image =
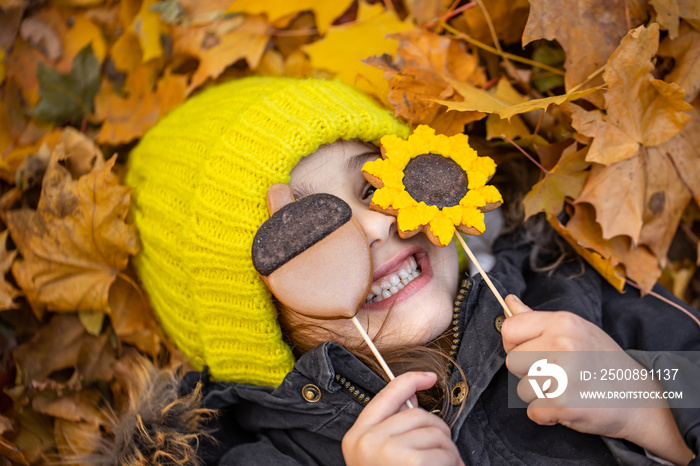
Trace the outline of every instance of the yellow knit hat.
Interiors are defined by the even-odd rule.
[[[289,173],[299,160],[323,145],[341,139],[357,139],[373,143],[386,134],[408,135],[408,128],[364,94],[338,81],[309,79],[249,77],[209,88],[172,112],[148,132],[130,155],[126,183],[133,188],[132,217],[140,235],[142,249],[135,259],[137,271],[154,309],[165,330],[198,369],[208,365],[213,377],[219,380],[277,387],[293,366],[294,356],[283,341],[271,295],[253,267],[250,251],[254,234],[267,217],[266,191],[272,184],[289,182]]]

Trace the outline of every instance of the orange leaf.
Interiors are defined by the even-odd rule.
[[[229,66],[241,59],[245,59],[251,69],[256,69],[267,45],[269,39],[268,24],[261,16],[239,16],[231,18],[224,18],[208,24],[186,28],[180,26],[174,28],[173,41],[174,52],[191,56],[199,59],[199,65],[193,76],[187,91],[188,94],[200,86],[209,78],[217,78]]]
[[[169,111],[184,100],[186,91],[186,77],[166,72],[162,79],[157,83],[155,94],[153,90],[153,70],[150,64],[138,66],[127,78],[125,86],[128,91],[128,97],[124,98],[116,93],[112,87],[104,84],[96,97],[96,119],[105,120],[96,138],[98,142],[116,145],[129,142],[141,136],[163,116]]]
[[[557,217],[562,210],[565,198],[576,199],[581,192],[589,174],[587,169],[590,165],[585,159],[588,148],[577,151],[575,143],[564,150],[559,161],[527,194],[523,200],[526,218],[543,211]]]
[[[651,72],[654,67],[651,61],[658,47],[659,33],[657,23],[652,23],[648,29],[641,26],[628,34],[610,59],[603,77],[609,88],[605,95],[606,113],[604,117],[599,111],[591,112],[576,110],[572,116],[572,125],[581,133],[594,139],[586,160],[607,165],[624,160],[636,154],[640,144],[648,147],[662,144],[680,132],[691,117],[685,111],[692,110],[692,106],[685,102],[685,93],[675,84],[653,79]]]
[[[381,4],[370,5],[360,2],[357,21],[329,28],[324,38],[304,47],[304,51],[310,56],[312,64],[317,68],[326,70],[336,75],[343,81],[377,97],[388,105],[387,97],[388,87],[382,72],[366,64],[361,60],[384,53],[392,54],[396,52],[397,47],[395,42],[387,38],[389,34],[411,29],[410,21],[401,22],[392,11],[386,11]]]
[[[45,176],[37,210],[23,209],[8,212],[7,221],[11,236],[22,256],[13,264],[13,273],[17,282],[25,293],[34,311],[40,315],[47,309],[65,312],[82,311],[98,311],[109,313],[108,297],[110,288],[118,273],[126,267],[129,256],[137,252],[138,244],[133,226],[124,223],[130,199],[130,189],[119,185],[111,170],[117,157],[112,157],[101,169],[92,171],[76,180],[72,180],[69,171],[58,163],[66,157],[63,143],[59,143],[53,151]]]
[[[462,100],[449,83],[449,79],[474,85],[481,85],[486,81],[484,71],[478,64],[478,57],[468,52],[463,42],[446,36],[437,35],[424,30],[415,29],[405,32],[389,35],[389,37],[398,41],[397,59],[392,63],[388,55],[368,58],[365,62],[383,71],[385,77],[389,82],[389,100],[396,110],[397,114],[415,125],[426,124],[436,129],[438,133],[452,135],[463,132],[464,124],[483,118],[484,114],[479,112],[448,112],[440,105],[430,99],[447,99]]]

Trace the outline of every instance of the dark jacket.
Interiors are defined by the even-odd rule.
[[[202,439],[198,453],[207,464],[324,465],[343,464],[340,442],[369,399],[387,384],[342,346],[328,341],[304,355],[277,389],[256,386],[208,381],[207,372],[187,374],[181,387],[183,395],[203,381],[203,407],[219,410],[219,415],[207,426],[214,439]],[[456,303],[458,352],[455,358],[464,371],[468,388],[465,407],[452,429],[453,438],[466,464],[488,465],[537,464],[656,464],[638,447],[628,442],[580,433],[561,426],[539,426],[528,419],[524,409],[509,408],[507,401],[507,373],[500,329],[503,311],[480,276],[465,279]],[[562,265],[552,274],[534,272],[528,265],[529,248],[501,238],[495,248],[497,263],[491,274],[503,294],[515,293],[528,305],[537,310],[568,310],[585,318],[604,329],[625,349],[700,351],[700,328],[680,311],[650,296],[642,298],[633,288],[621,295],[592,269],[578,261]],[[695,452],[700,451],[700,410],[685,409],[673,411],[682,435]],[[449,379],[451,388],[462,380],[456,370]],[[669,293],[659,287],[655,291],[668,297]]]

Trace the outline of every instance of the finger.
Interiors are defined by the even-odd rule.
[[[395,440],[402,445],[401,448],[420,450],[436,449],[445,450],[456,450],[456,447],[452,441],[449,433],[447,433],[436,427],[424,427],[426,428],[415,429],[395,437]]]
[[[436,374],[428,372],[408,372],[397,377],[393,380],[373,398],[363,410],[355,423],[368,426],[375,425],[400,411],[402,406],[416,391],[427,389],[433,386],[437,379]]]
[[[517,296],[513,294],[509,294],[505,299],[506,303],[514,315],[516,315],[531,311],[533,310],[523,303]]]
[[[521,378],[528,374],[529,370],[535,362],[541,359],[547,359],[551,363],[556,363],[558,359],[552,359],[553,355],[544,337],[536,337],[515,347],[510,349],[506,357],[506,366],[511,373],[517,377]]]
[[[400,435],[404,433],[420,429],[433,428],[441,432],[446,438],[450,438],[451,434],[450,428],[447,425],[440,417],[421,409],[409,409],[401,412],[388,418],[377,425],[376,429],[388,435]]]
[[[559,312],[539,311],[532,311],[515,315],[506,319],[503,323],[501,330],[501,334],[505,351],[509,352],[515,347],[527,341],[541,336],[544,331],[551,322],[556,319]]]

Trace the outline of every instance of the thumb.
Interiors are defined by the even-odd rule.
[[[505,299],[506,303],[514,315],[532,311],[532,309],[526,305],[514,294],[509,294]]]

